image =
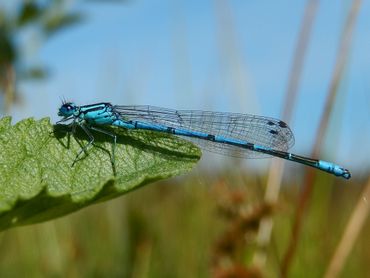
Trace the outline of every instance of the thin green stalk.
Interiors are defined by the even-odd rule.
[[[353,32],[358,14],[361,4],[361,0],[353,0],[342,34],[333,75],[324,108],[324,113],[321,120],[311,157],[318,157],[325,137],[330,115],[331,115],[342,75],[348,58],[351,45]],[[286,277],[287,275],[297,247],[303,221],[308,204],[312,193],[315,173],[312,169],[307,169],[305,176],[303,189],[299,199],[296,216],[294,221],[291,239],[283,260],[281,267],[281,273],[282,277]]]
[[[286,92],[284,109],[282,118],[287,122],[291,121],[293,110],[298,93],[300,81],[304,66],[304,62],[311,35],[312,27],[316,17],[316,13],[319,5],[319,0],[309,0],[306,5],[305,12],[302,23],[302,26],[295,50],[294,58]],[[271,163],[265,195],[265,201],[270,204],[275,204],[278,200],[285,163],[284,160],[278,159],[273,159]],[[261,222],[258,233],[257,239],[257,243],[259,247],[254,255],[253,261],[257,266],[264,267],[266,260],[266,248],[269,244],[273,225],[273,221],[271,216],[266,216]]]

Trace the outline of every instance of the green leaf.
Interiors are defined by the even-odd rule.
[[[12,126],[10,117],[0,119],[0,231],[15,226],[37,223],[58,217],[77,210],[89,205],[116,197],[149,183],[184,173],[190,170],[199,159],[201,154],[199,149],[189,142],[170,135],[153,132],[135,130],[131,131],[115,128],[105,129],[118,135],[116,151],[116,173],[114,176],[113,167],[111,161],[112,137],[94,132],[95,143],[79,161],[71,168],[72,163],[81,147],[87,143],[87,136],[78,128],[74,137],[66,132],[66,127],[60,125],[52,126],[48,118],[37,121],[31,118],[22,121]]]

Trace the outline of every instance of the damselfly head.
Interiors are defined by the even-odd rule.
[[[66,118],[71,116],[76,112],[77,108],[77,107],[74,103],[68,102],[64,103],[62,105],[59,109],[58,116],[60,116]]]

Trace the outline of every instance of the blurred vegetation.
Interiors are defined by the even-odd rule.
[[[26,62],[25,52],[27,52],[27,48],[34,47],[38,48],[42,43],[62,30],[80,23],[84,20],[84,15],[80,12],[73,11],[73,1],[57,0],[46,1],[36,0],[24,0],[22,1],[15,1],[7,8],[0,6],[0,92],[3,96],[2,105],[1,110],[8,111],[13,102],[19,100],[19,95],[17,92],[16,82],[27,80],[41,80],[47,78],[49,74],[47,66],[36,62]],[[31,30],[35,32],[38,36],[32,36],[23,41],[19,38],[25,33]],[[111,1],[88,0],[92,2],[112,2],[123,3],[127,0],[109,0]]]
[[[0,92],[5,95],[2,108],[6,111],[14,101],[18,99],[16,81],[29,80],[39,80],[48,77],[48,72],[44,65],[26,63],[24,55],[25,48],[39,44],[34,37],[29,38],[26,42],[20,42],[20,36],[28,30],[32,29],[38,32],[43,41],[56,33],[81,21],[82,17],[81,13],[69,11],[66,1],[59,0],[49,1],[38,1],[27,0],[13,5],[20,5],[14,11],[4,8],[0,10]]]
[[[0,275],[4,277],[51,277],[210,277],[274,277],[278,276],[281,261],[291,234],[292,221],[299,192],[298,187],[299,181],[292,181],[282,188],[280,201],[272,208],[263,203],[263,185],[266,177],[254,175],[252,171],[243,174],[237,169],[222,172],[218,174],[195,171],[194,175],[156,183],[131,193],[122,198],[89,207],[68,217],[42,224],[17,228],[0,234],[0,241],[2,252],[0,263]],[[362,186],[348,186],[345,181],[320,174],[317,181],[310,211],[305,221],[303,232],[290,274],[291,277],[322,277],[340,237],[351,210],[358,198]],[[343,277],[365,277],[368,272],[368,262],[370,258],[368,235],[370,231],[370,223],[367,222],[343,271]],[[261,270],[252,265],[252,255],[255,250],[256,229],[263,214],[270,213],[275,221],[271,244],[267,249],[268,258],[266,266]]]

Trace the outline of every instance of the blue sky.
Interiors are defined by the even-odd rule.
[[[11,111],[15,121],[32,116],[36,118],[51,117],[53,121],[57,120],[56,112],[62,96],[81,105],[101,101],[108,101],[119,104],[148,104],[174,108],[219,110],[258,114],[280,118],[294,51],[305,7],[306,1],[208,1],[132,0],[125,4],[108,4],[80,1],[71,1],[70,9],[83,12],[87,18],[83,23],[58,33],[26,59],[46,65],[51,71],[50,78],[42,82],[26,82],[19,84],[24,101]],[[333,160],[350,168],[370,165],[368,161],[370,132],[370,96],[369,92],[370,54],[370,3],[364,0],[357,23],[349,61],[346,67],[327,139],[328,143],[323,147],[322,158]],[[289,122],[297,141],[292,151],[308,155],[313,144],[333,70],[341,32],[351,1],[321,0],[309,47],[293,119]],[[27,38],[38,37],[37,32],[30,30]]]

